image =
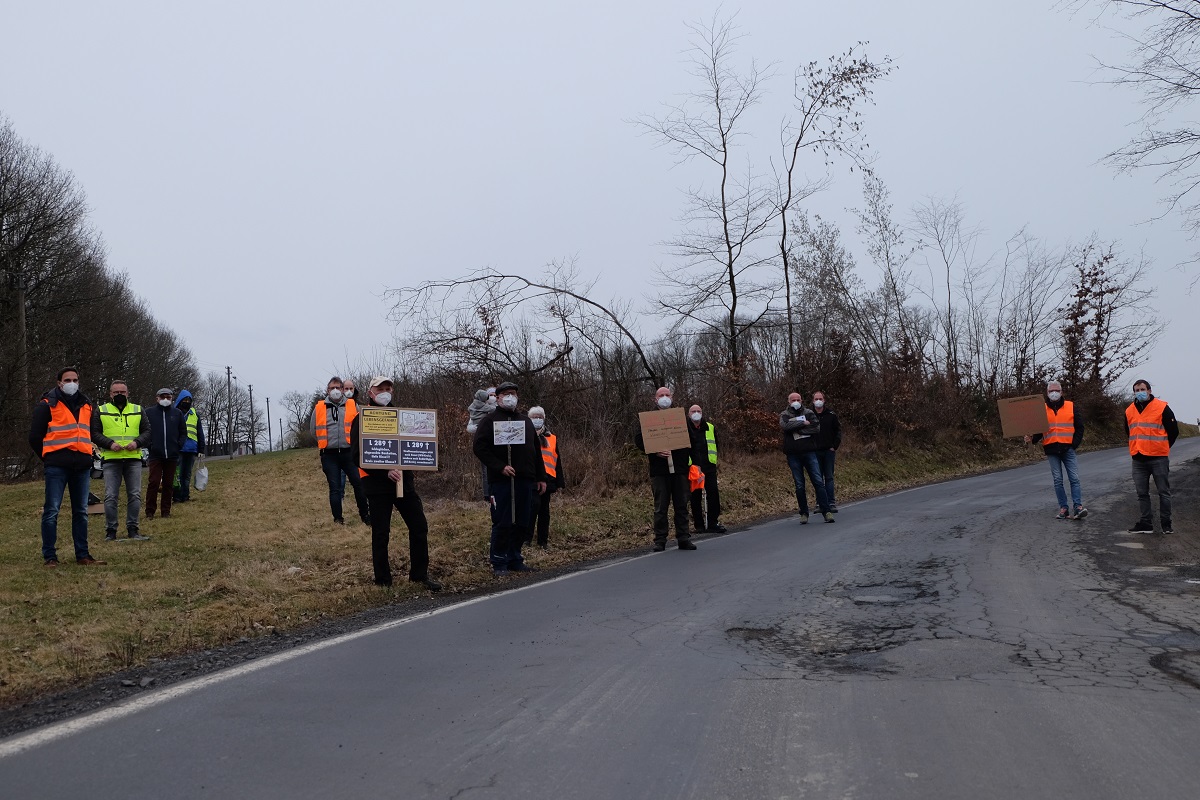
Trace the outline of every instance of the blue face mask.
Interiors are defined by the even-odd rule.
[[[1149,393],[1145,391],[1137,391],[1134,396],[1136,401],[1141,402],[1147,402],[1149,398]]]

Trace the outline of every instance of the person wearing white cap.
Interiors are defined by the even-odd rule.
[[[558,437],[547,427],[544,410],[540,405],[529,408],[527,415],[537,431],[546,477],[546,492],[533,498],[534,510],[534,523],[526,531],[525,544],[532,543],[535,529],[538,546],[544,549],[548,547],[551,495],[558,490],[565,488],[565,481],[560,454],[558,448]]]
[[[161,489],[161,517],[170,517],[173,497],[173,481],[182,444],[187,437],[186,423],[183,415],[173,404],[174,390],[163,387],[156,394],[156,404],[148,407],[144,411],[150,426],[148,483],[145,501],[146,519],[152,519],[158,509],[158,497]]]

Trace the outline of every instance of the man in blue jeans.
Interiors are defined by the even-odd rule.
[[[1084,426],[1083,418],[1073,402],[1064,400],[1061,383],[1051,380],[1046,386],[1045,399],[1048,426],[1047,433],[1024,437],[1026,442],[1041,442],[1050,467],[1059,509],[1055,519],[1060,520],[1072,519],[1076,520],[1083,519],[1089,513],[1082,503],[1082,492],[1077,467],[1076,450],[1083,440]],[[1070,506],[1065,492],[1063,474],[1065,470],[1071,493]]]
[[[809,510],[804,481],[804,476],[806,472],[814,487],[818,507],[826,523],[835,522],[826,493],[818,456],[822,443],[819,424],[814,411],[803,406],[802,396],[794,391],[788,397],[788,407],[780,414],[781,444],[793,476],[801,523],[808,524]]]
[[[65,490],[71,491],[72,533],[76,563],[86,566],[102,565],[106,563],[91,556],[88,545],[88,516],[87,505],[92,464],[92,451],[90,421],[96,410],[94,404],[81,392],[78,372],[70,367],[58,372],[56,387],[45,393],[34,408],[28,442],[43,463],[45,482],[45,496],[41,523],[42,551],[45,567],[58,567],[56,548],[58,516]]]

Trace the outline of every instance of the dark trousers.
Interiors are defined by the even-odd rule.
[[[87,506],[90,483],[90,468],[71,469],[55,466],[46,466],[44,470],[45,484],[44,504],[41,522],[42,554],[44,559],[56,559],[57,522],[64,493],[69,490],[71,501],[71,512],[72,534],[76,559],[90,557],[87,538],[88,518]]]
[[[375,584],[391,585],[393,579],[389,559],[390,528],[393,508],[397,510],[408,529],[409,547],[409,580],[422,581],[428,578],[429,553],[428,544],[428,525],[420,496],[410,482],[406,481],[403,497],[396,497],[394,485],[386,492],[372,492],[366,495],[372,532],[372,558]]]
[[[1172,516],[1171,493],[1169,482],[1169,456],[1144,459],[1132,459],[1132,473],[1140,509],[1140,521],[1148,524],[1152,524],[1152,508],[1149,489],[1149,480],[1153,477],[1159,500],[1159,517],[1163,529],[1170,529]]]
[[[550,507],[551,492],[548,490],[540,495],[535,494],[532,501],[533,507],[534,524],[526,531],[524,543],[529,545],[533,540],[534,529],[536,530],[537,544],[541,547],[547,547],[551,514]]]
[[[145,510],[148,518],[154,515],[158,507],[159,494],[161,494],[161,515],[167,518],[170,514],[173,496],[173,484],[177,463],[176,459],[165,459],[151,458],[149,462],[148,483],[145,502]]]
[[[718,524],[721,511],[719,490],[717,476],[717,470],[715,466],[701,468],[705,481],[704,489],[691,492],[691,508],[694,524],[697,530],[714,529]],[[704,497],[707,497],[707,527],[704,518]]]
[[[190,500],[191,481],[194,467],[198,454],[194,452],[181,452],[179,458],[178,480],[174,493],[174,502],[186,502]]]
[[[328,483],[330,508],[333,518],[339,521],[343,519],[344,480],[348,480],[352,487],[360,518],[365,521],[371,518],[367,500],[357,466],[353,461],[350,448],[338,449],[326,449],[321,451],[321,466]]]
[[[489,483],[492,523],[489,559],[493,569],[519,568],[524,562],[521,550],[526,538],[526,532],[531,528],[535,485],[534,480],[527,478],[513,478]]]
[[[795,454],[787,454],[787,461],[793,477],[798,505],[800,514],[808,516],[809,512],[804,477],[806,472],[813,485],[819,510],[824,513],[829,511],[829,503],[826,495],[817,455],[814,451]]]
[[[676,541],[681,542],[689,541],[691,537],[688,525],[688,507],[689,485],[686,469],[673,474],[650,477],[654,504],[653,522],[654,542],[660,544],[665,544],[668,534],[668,509],[673,507]]]
[[[836,507],[835,492],[835,480],[834,476],[836,451],[829,449],[816,452],[821,474],[823,479],[826,497],[830,508]]]

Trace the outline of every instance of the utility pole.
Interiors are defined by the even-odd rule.
[[[283,426],[283,420],[282,417],[279,421],[279,426],[281,445],[281,450],[285,449],[285,442]]]
[[[255,409],[253,399],[253,389],[252,384],[248,384],[250,406],[249,415],[249,438],[253,454],[257,454],[256,443],[255,418]]]
[[[267,427],[268,439],[268,452],[272,452],[273,449],[270,409],[270,399],[268,395],[266,399]]]
[[[233,418],[232,375],[232,366],[226,366],[227,376],[227,453],[232,460],[233,455]]]

